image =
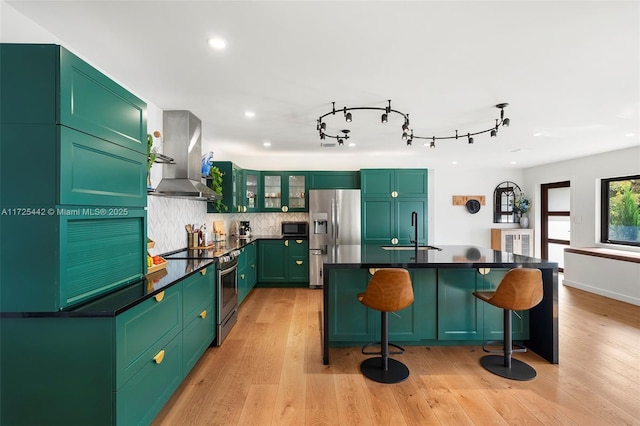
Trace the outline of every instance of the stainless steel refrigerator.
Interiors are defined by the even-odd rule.
[[[361,217],[360,190],[309,190],[309,217],[310,223],[309,230],[310,288],[320,288],[323,284],[323,267],[324,259],[334,260],[338,254],[337,246],[354,245],[360,244],[361,236]]]

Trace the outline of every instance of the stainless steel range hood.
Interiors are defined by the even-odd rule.
[[[163,154],[173,158],[176,164],[171,165],[164,165],[163,170],[163,177],[155,191],[168,196],[189,198],[203,200],[215,200],[221,196],[201,182],[201,159],[202,155],[201,148],[201,120],[189,111],[181,110],[163,111]]]

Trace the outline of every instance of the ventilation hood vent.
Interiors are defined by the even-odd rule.
[[[201,173],[201,159],[202,155],[201,148],[201,120],[188,111],[179,110],[175,111],[163,111],[163,153],[174,159],[175,165],[164,165],[163,170],[163,178],[156,188],[156,192],[164,195],[210,201],[221,197],[202,182]]]

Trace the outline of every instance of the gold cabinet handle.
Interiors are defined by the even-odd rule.
[[[205,310],[201,312],[199,316],[203,319],[205,319],[207,315],[207,311]]]
[[[492,270],[489,268],[478,268],[478,272],[482,275],[486,275]]]
[[[369,274],[373,276],[374,275],[378,268],[369,268],[368,273],[369,271]]]
[[[165,291],[163,291],[154,296],[154,298],[157,302],[161,302],[164,299]]]
[[[245,278],[245,274],[241,274],[240,277],[240,279],[244,280]]]
[[[200,272],[202,276],[206,275],[207,271],[207,268],[203,268]]]
[[[302,244],[303,242],[303,240],[296,240],[297,245],[298,244]]]
[[[153,361],[157,364],[163,363],[161,362],[163,361],[165,354],[165,350],[162,350],[156,354],[153,358]]]
[[[288,207],[286,206],[282,206],[281,210],[283,211],[281,212],[288,212]]]
[[[247,207],[245,206],[243,206],[243,212],[246,212],[247,211]]]
[[[255,269],[255,264],[251,264],[251,268],[254,269]]]
[[[391,194],[392,198],[396,198],[398,197],[398,193],[397,191],[393,191]]]
[[[393,238],[391,241],[391,242],[393,245],[397,245],[398,244],[398,240],[397,238]]]
[[[287,248],[289,244],[289,241],[287,240],[285,240],[284,244]]]
[[[303,263],[303,261],[299,260],[297,260],[296,263],[298,265],[302,265]]]

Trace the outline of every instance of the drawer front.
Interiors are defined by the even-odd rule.
[[[65,49],[60,47],[60,98],[59,123],[75,129],[115,143],[122,146],[146,155],[147,126],[146,119],[146,104],[100,72]]]
[[[182,380],[182,340],[180,334],[157,351],[144,360],[142,368],[116,393],[116,417],[118,425],[149,425],[180,384]],[[154,361],[153,357],[158,355],[160,351],[164,351],[161,362]]]
[[[290,281],[295,282],[309,282],[309,273],[308,256],[293,256],[289,261],[289,277]]]
[[[215,316],[212,303],[204,309],[196,314],[195,318],[191,318],[189,323],[184,329],[182,334],[183,340],[183,360],[184,366],[182,375],[186,376],[211,344],[215,337]]]
[[[60,220],[60,299],[61,307],[71,306],[142,278],[144,273],[144,263],[146,259],[146,212],[142,209],[125,209],[113,208],[105,208],[56,206]]]
[[[185,279],[182,284],[183,288],[183,323],[186,324],[195,316],[199,314],[204,307],[213,303],[214,295],[215,273],[215,267],[212,265],[199,271]]]
[[[146,155],[71,129],[63,126],[58,126],[60,143],[60,204],[143,207],[147,205],[146,177],[147,173],[147,162]]]
[[[116,380],[118,389],[143,367],[175,336],[182,330],[182,313],[181,284],[177,284],[127,311],[116,318],[116,376]]]
[[[309,245],[308,244],[308,240],[300,239],[291,239],[288,244],[289,250],[289,256],[295,256],[304,257],[308,256]]]

